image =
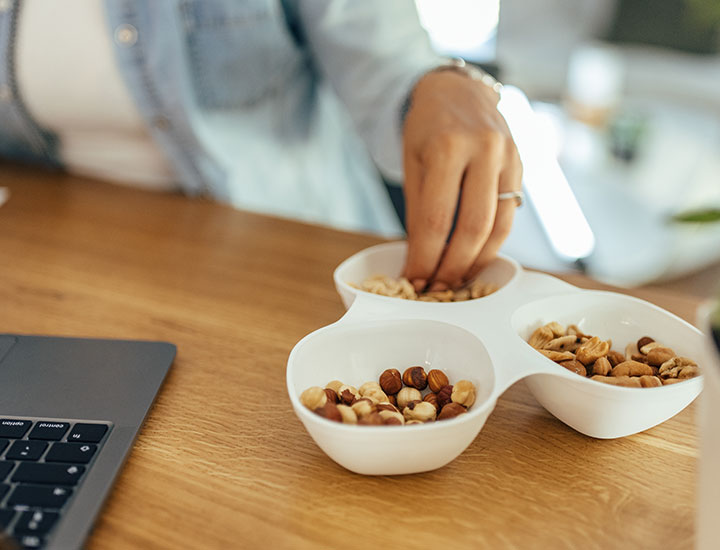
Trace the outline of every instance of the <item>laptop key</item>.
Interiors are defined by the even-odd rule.
[[[14,442],[6,454],[6,458],[12,460],[38,460],[47,447],[47,443],[40,441],[31,441],[19,440]]]
[[[0,501],[5,496],[10,488],[11,487],[7,484],[6,484],[2,483],[4,484],[0,484]]]
[[[5,529],[12,521],[15,515],[15,511],[10,509],[0,509],[0,530]]]
[[[24,535],[19,538],[19,543],[23,549],[28,550],[32,550],[41,549],[44,543],[44,539],[36,535]]]
[[[96,443],[99,442],[107,431],[107,425],[99,424],[76,423],[67,438],[68,441],[92,443]]]
[[[14,465],[14,462],[6,461],[0,461],[0,482],[4,480],[12,469]]]
[[[54,443],[45,458],[46,462],[61,462],[85,464],[89,462],[97,448],[98,445],[81,443]]]
[[[67,487],[53,486],[23,485],[17,485],[10,495],[7,504],[10,506],[25,506],[52,509],[59,509],[63,506],[72,493],[73,489]]]
[[[38,511],[29,511],[23,512],[14,527],[14,534],[31,534],[38,535],[47,534],[57,521],[60,515],[56,512]]]
[[[0,438],[19,439],[23,437],[33,422],[29,420],[0,419]]]
[[[7,439],[0,439],[0,453],[2,453],[2,452],[9,443],[9,440]]]
[[[22,463],[15,472],[12,478],[12,482],[19,482],[37,484],[47,484],[73,486],[77,484],[85,470],[85,466],[61,464],[35,463]]]
[[[65,422],[50,422],[43,421],[37,422],[27,438],[31,439],[49,440],[56,441],[62,439],[62,438],[69,428],[69,423]]]

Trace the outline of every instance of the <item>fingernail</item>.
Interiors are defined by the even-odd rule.
[[[418,292],[422,291],[425,287],[427,283],[428,282],[424,279],[413,279],[412,283],[416,291],[417,292]]]
[[[448,289],[448,285],[442,282],[438,281],[436,281],[431,285],[429,290],[432,292],[439,291],[444,291]]]

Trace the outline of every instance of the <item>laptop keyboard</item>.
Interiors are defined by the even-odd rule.
[[[0,418],[0,531],[17,542],[21,548],[33,549],[42,548],[61,518],[104,444],[111,428],[110,423],[72,421],[53,419]]]

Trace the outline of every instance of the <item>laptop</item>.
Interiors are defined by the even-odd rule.
[[[0,548],[70,550],[82,547],[147,415],[175,357],[176,347],[170,343],[156,342],[86,339],[0,334],[0,533]]]

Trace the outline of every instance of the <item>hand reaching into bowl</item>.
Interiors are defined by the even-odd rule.
[[[438,70],[425,75],[414,89],[404,128],[404,150],[406,217],[408,236],[408,255],[404,273],[418,292],[426,288],[432,291],[456,288],[472,278],[495,256],[511,229],[516,202],[512,200],[498,200],[498,194],[521,190],[522,167],[518,153],[505,120],[497,110],[498,94],[490,87],[453,70]],[[448,244],[456,208],[458,212],[455,230]]]

